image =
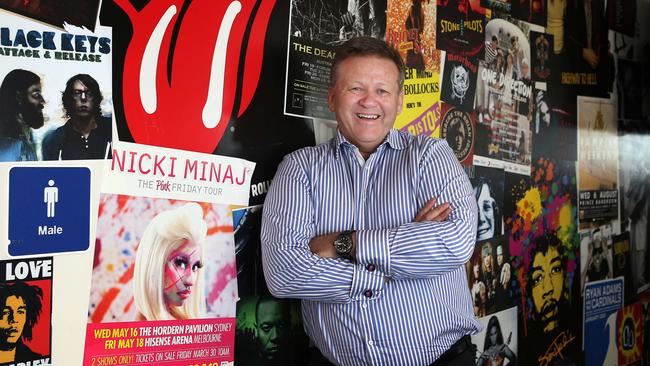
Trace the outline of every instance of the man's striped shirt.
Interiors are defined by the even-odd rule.
[[[471,184],[446,141],[392,130],[386,139],[365,162],[357,148],[346,140],[340,132],[329,143],[301,149],[286,156],[280,164],[265,201],[261,239],[265,278],[271,293],[276,297],[301,298],[305,331],[329,360],[338,365],[428,365],[464,335],[478,332],[480,325],[474,316],[464,265],[472,255],[476,238],[477,208]],[[350,229],[357,230],[356,262],[340,259],[326,259],[311,253],[308,244],[312,237]],[[450,202],[452,209],[449,219],[442,222],[412,222],[417,213],[431,197],[439,203]]]

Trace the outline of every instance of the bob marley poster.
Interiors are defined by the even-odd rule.
[[[273,0],[222,1],[196,0],[192,2],[151,0],[138,2],[122,1],[103,1],[100,16],[102,25],[112,26],[114,31],[113,61],[115,120],[120,141],[242,158],[259,163],[252,181],[268,185],[281,158],[289,152],[314,143],[312,121],[283,115],[284,93],[269,93],[268,90],[282,90],[285,83],[285,67],[289,8]],[[262,203],[266,190],[251,197],[252,204]]]
[[[51,324],[53,261],[52,257],[35,258],[0,261],[0,304],[2,308],[2,314],[0,318],[0,364],[13,366],[24,365],[51,365]]]

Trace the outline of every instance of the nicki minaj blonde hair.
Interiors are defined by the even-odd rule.
[[[187,240],[197,243],[203,259],[203,243],[207,234],[207,225],[203,218],[203,211],[197,203],[188,203],[180,207],[161,212],[153,218],[143,233],[136,255],[133,280],[133,291],[135,303],[139,311],[146,320],[184,319],[202,318],[205,313],[205,287],[203,275],[200,270],[191,295],[180,307],[168,307],[165,302],[163,294],[164,284],[164,271],[165,265],[171,253],[181,246]]]

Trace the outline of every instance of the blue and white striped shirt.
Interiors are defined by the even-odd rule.
[[[346,140],[340,132],[329,143],[301,149],[286,156],[280,164],[265,201],[261,236],[264,271],[268,287],[275,297],[301,298],[305,330],[324,355],[333,363],[341,365],[429,365],[463,335],[476,333],[481,327],[474,316],[464,265],[474,250],[477,223],[477,207],[471,184],[446,141],[391,130],[387,138],[365,162],[357,148]],[[357,229],[356,263],[341,259],[326,259],[311,253],[308,244],[312,237],[348,230]],[[453,208],[449,218],[442,222],[412,222],[417,212],[434,196],[439,203],[449,202]]]

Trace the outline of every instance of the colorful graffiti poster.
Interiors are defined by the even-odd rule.
[[[394,128],[406,131],[414,135],[423,134],[435,137],[440,137],[440,107],[439,103],[440,95],[440,52],[435,48],[436,44],[435,24],[436,20],[436,9],[435,2],[415,0],[411,1],[402,1],[392,0],[388,2],[387,15],[386,41],[400,53],[406,67],[405,77],[403,89],[404,97],[402,111],[398,116],[394,124]]]
[[[0,162],[47,160],[81,160],[110,158],[112,135],[112,88],[111,69],[113,45],[110,28],[98,27],[95,33],[75,28],[69,32],[49,27],[33,20],[0,11],[0,22],[3,26],[0,53],[0,75],[2,94],[0,117]],[[19,97],[6,99],[10,95]]]
[[[618,148],[617,123],[615,105],[611,100],[586,97],[578,97],[578,167],[579,183],[578,188],[580,193],[579,206],[579,218],[582,227],[594,221],[613,219],[618,218]]]
[[[617,324],[617,313],[624,305],[623,278],[617,278],[587,283],[585,287],[584,296],[584,336],[585,365],[614,365],[618,363],[618,351],[616,346]]]
[[[490,316],[479,318],[483,330],[480,332],[471,336],[473,345],[475,345],[477,353],[477,360],[476,365],[485,366],[498,364],[513,365],[517,365],[518,347],[517,307],[513,307],[499,312]]]
[[[99,213],[86,337],[84,363],[110,362],[117,365],[171,361],[187,363],[233,361],[235,303],[237,299],[236,272],[231,213],[227,205],[190,202],[161,198],[152,198],[113,194],[103,194],[100,199]]]
[[[115,121],[120,141],[247,159],[258,163],[252,182],[269,183],[282,156],[295,149],[314,144],[313,121],[284,115],[284,93],[262,91],[284,90],[286,60],[288,7],[279,5],[275,0],[245,1],[194,1],[190,2],[151,0],[136,4],[126,1],[103,1],[100,16],[101,24],[113,27],[113,87]],[[251,197],[251,204],[261,203],[266,195],[262,193]]]
[[[2,308],[2,332],[0,336],[2,345],[2,352],[0,356],[0,365],[52,365],[51,357],[52,349],[52,298],[53,276],[53,257],[40,257],[26,259],[6,260],[0,261],[0,304]]]
[[[98,13],[100,0],[42,0],[38,1],[22,0],[0,0],[0,8],[8,10],[57,27],[63,28],[65,24],[81,27],[94,31]]]
[[[555,365],[560,359],[569,364],[576,364],[581,342],[580,327],[572,311],[574,295],[579,287],[579,281],[576,277],[579,251],[577,229],[575,162],[541,159],[533,165],[530,176],[506,176],[506,201],[511,201],[513,206],[507,209],[505,224],[514,276],[517,280],[516,296],[519,307],[519,321],[521,346],[528,351],[522,355],[521,364]]]

